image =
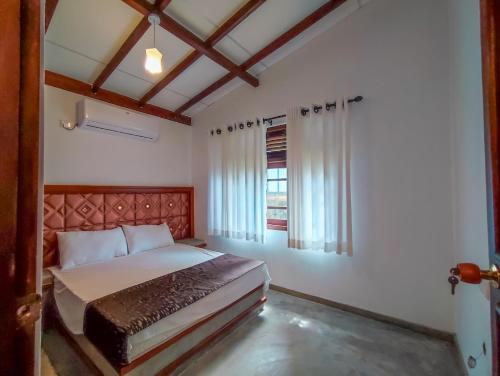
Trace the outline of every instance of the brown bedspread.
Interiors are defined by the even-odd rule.
[[[224,254],[213,259],[191,267],[171,273],[100,298],[87,304],[84,321],[84,334],[116,368],[128,364],[127,353],[127,338],[137,333],[173,313],[195,302],[259,266],[264,262],[245,258],[228,254]]]

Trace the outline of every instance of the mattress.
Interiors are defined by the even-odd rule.
[[[50,269],[54,276],[54,297],[59,312],[66,327],[75,335],[82,334],[85,310],[87,303],[113,293],[152,279],[183,269],[187,268],[220,256],[222,253],[180,244],[170,246],[122,257],[118,257],[112,260],[83,266],[67,270],[62,270],[56,266]],[[130,362],[161,343],[181,332],[185,329],[240,298],[260,285],[264,284],[267,290],[270,279],[267,267],[263,264],[198,301],[166,317],[145,329],[128,338],[127,349],[127,358]]]

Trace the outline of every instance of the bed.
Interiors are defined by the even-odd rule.
[[[104,187],[86,186],[45,186],[44,246],[44,265],[54,276],[53,299],[60,326],[104,375],[137,375],[170,374],[179,372],[190,358],[244,319],[260,311],[266,299],[265,294],[270,280],[266,265],[262,262],[245,259],[179,243],[134,254],[64,270],[59,267],[57,244],[54,233],[67,231],[112,229],[123,224],[134,225],[167,223],[175,241],[193,237],[193,188]],[[107,322],[98,327],[101,317],[97,315],[92,316],[95,306],[118,296],[123,298],[122,306],[139,301],[152,289],[151,284],[158,282],[160,287],[164,285],[163,279],[172,277],[182,285],[182,273],[207,267],[226,273],[226,282],[215,290],[162,316],[148,314],[156,319],[122,338],[120,354],[116,356],[105,346],[111,335],[106,333]],[[183,294],[180,287],[167,293],[160,288],[160,293],[169,297],[176,294],[185,299],[190,294]],[[228,269],[222,262],[235,261],[238,266],[241,260],[246,266],[242,269]],[[134,291],[133,301],[126,301],[129,291]],[[115,311],[110,317],[119,316]]]

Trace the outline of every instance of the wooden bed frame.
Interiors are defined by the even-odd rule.
[[[231,332],[232,330],[247,319],[259,313],[262,309],[267,299],[264,295],[264,286],[261,285],[223,308],[191,326],[147,352],[123,367],[114,369],[89,341],[82,342],[84,335],[77,336],[71,333],[66,327],[62,319],[58,313],[56,307],[53,307],[52,313],[56,315],[54,322],[56,328],[67,340],[88,366],[92,368],[96,374],[119,376],[126,375],[134,375],[134,371],[141,366],[147,365],[150,360],[157,356],[161,357],[162,353],[172,348],[179,342],[191,334],[200,329],[203,325],[208,324],[232,308],[241,304],[244,300],[249,298],[253,295],[262,294],[257,300],[256,298],[251,305],[229,319],[212,333],[202,339],[187,351],[182,353],[174,360],[163,365],[160,370],[154,371],[153,374],[160,375],[173,375],[181,372],[189,365],[188,361],[203,353],[208,347]]]
[[[64,231],[95,230],[111,229],[124,224],[152,224],[167,223],[175,241],[194,237],[194,192],[192,187],[143,187],[60,185],[46,185],[44,193],[44,250],[43,255],[44,267],[59,265],[56,232]],[[133,375],[141,372],[141,368],[151,366],[151,371],[156,374],[169,375],[175,372],[189,359],[202,351],[210,344],[227,333],[239,323],[253,313],[260,311],[267,299],[264,295],[264,285],[261,285],[240,298],[191,326],[120,368],[114,368],[83,335],[75,336],[66,328],[55,306],[50,310],[57,315],[57,328],[71,341],[75,348],[103,374],[118,375]],[[181,352],[173,360],[163,355],[169,351]],[[189,348],[184,347],[186,342],[190,343]],[[52,297],[49,302],[55,303]]]

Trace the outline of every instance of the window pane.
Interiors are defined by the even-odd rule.
[[[287,169],[285,168],[279,168],[278,170],[279,178],[287,178]]]
[[[287,210],[285,209],[268,209],[267,212],[267,218],[270,219],[278,219],[287,220]]]
[[[278,182],[276,181],[269,181],[268,184],[268,193],[277,193],[278,191]]]
[[[267,172],[267,178],[270,179],[274,179],[278,178],[278,169],[274,168],[275,169],[268,169]]]
[[[267,188],[267,219],[287,220],[287,180],[283,181],[268,181]],[[287,179],[287,168],[273,168],[267,170],[267,179]],[[271,209],[268,207],[285,207],[285,209]]]
[[[268,193],[267,196],[267,206],[279,206],[286,207],[287,205],[287,198],[286,193]]]

